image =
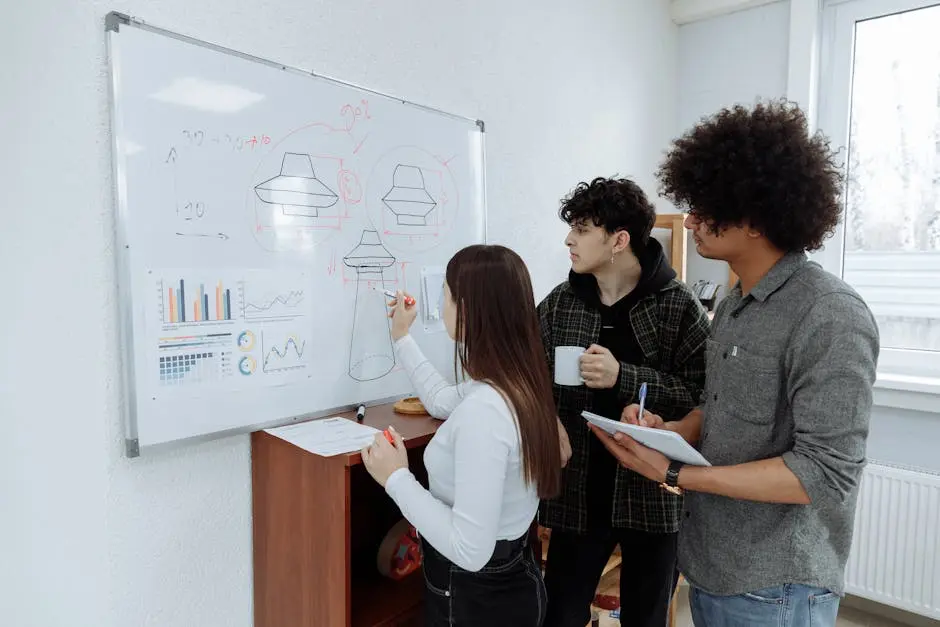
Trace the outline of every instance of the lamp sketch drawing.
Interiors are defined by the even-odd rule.
[[[329,208],[338,202],[339,198],[337,194],[318,179],[314,170],[310,154],[288,153],[284,154],[279,175],[271,178],[255,186],[256,193],[263,202],[281,206],[282,212],[286,215],[317,217],[320,209]]]
[[[363,230],[359,244],[342,259],[345,265],[356,270],[357,275],[355,303],[348,368],[349,376],[358,381],[370,381],[378,379],[389,373],[396,366],[384,291],[384,269],[394,265],[396,260],[383,245],[376,230]],[[381,289],[372,289],[369,283],[373,283]]]
[[[396,217],[397,224],[403,226],[427,226],[427,215],[437,206],[437,201],[427,192],[423,172],[419,167],[409,165],[397,164],[393,174],[393,184],[391,188],[382,199],[383,203],[387,206]]]

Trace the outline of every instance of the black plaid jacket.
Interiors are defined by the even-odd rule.
[[[636,402],[640,384],[645,381],[648,385],[646,407],[666,420],[680,419],[698,404],[704,386],[706,341],[709,334],[709,321],[702,306],[683,283],[673,279],[662,289],[639,300],[630,311],[630,321],[643,356],[643,363],[638,366],[622,362],[617,387],[623,406]],[[583,533],[587,528],[587,475],[590,433],[580,412],[592,409],[594,392],[585,386],[569,387],[553,385],[554,398],[559,416],[568,433],[573,455],[563,472],[561,496],[541,502],[538,522],[545,527]],[[613,526],[655,533],[678,532],[681,498],[665,491],[660,485],[618,465],[613,494]],[[554,372],[554,346],[588,346],[597,342],[601,328],[600,312],[586,306],[566,281],[555,288],[538,306],[542,339],[552,373]]]

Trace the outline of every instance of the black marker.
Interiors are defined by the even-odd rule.
[[[356,416],[357,422],[361,423],[363,421],[365,414],[366,408],[364,404],[359,406]]]

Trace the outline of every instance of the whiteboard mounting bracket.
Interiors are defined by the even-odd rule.
[[[132,22],[128,15],[113,11],[108,13],[105,20],[106,32],[110,31],[119,32],[120,25],[128,25]]]
[[[130,458],[138,457],[140,456],[139,439],[125,439],[125,448],[126,456]]]

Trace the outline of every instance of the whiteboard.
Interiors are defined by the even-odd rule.
[[[454,347],[442,325],[440,302],[445,264],[459,248],[485,241],[484,124],[184,37],[112,12],[106,19],[110,66],[114,177],[117,212],[117,255],[124,358],[127,455],[134,456],[151,447],[254,430],[412,394],[412,388],[392,349],[384,290],[405,289],[419,298],[420,315],[411,333],[441,372],[453,375]]]

